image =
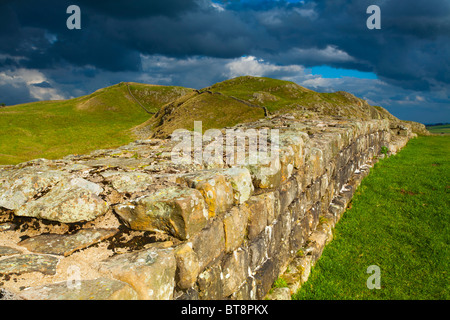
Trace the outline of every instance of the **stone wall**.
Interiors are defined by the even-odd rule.
[[[168,140],[141,140],[113,150],[99,150],[87,155],[72,155],[59,160],[39,159],[13,166],[0,166],[0,286],[4,296],[29,299],[264,299],[275,281],[283,272],[292,293],[307,279],[311,268],[320,256],[323,248],[332,239],[332,229],[344,211],[361,179],[369,173],[370,167],[382,153],[397,153],[413,135],[408,126],[394,126],[387,120],[356,121],[352,120],[298,120],[286,114],[239,126],[233,129],[279,129],[280,155],[267,164],[256,164],[231,167],[222,163],[174,163],[170,156],[176,142]]]

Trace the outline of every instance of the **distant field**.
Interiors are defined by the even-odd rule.
[[[450,134],[450,124],[444,124],[446,125],[428,126],[426,127],[428,131],[434,134]]]
[[[355,299],[383,299],[387,300],[400,299],[450,299],[450,284],[449,280],[450,260],[450,136],[428,136],[411,140],[405,149],[398,154],[376,164],[368,177],[363,180],[351,203],[351,209],[347,210],[334,230],[334,240],[326,246],[321,257],[313,269],[309,279],[293,298],[300,299],[340,300]],[[380,268],[381,289],[368,290],[366,283],[369,276],[366,269],[373,264]]]

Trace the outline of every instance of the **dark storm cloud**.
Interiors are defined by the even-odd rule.
[[[165,84],[185,84],[191,78],[195,87],[226,76],[225,64],[243,56],[254,56],[276,66],[295,65],[309,67],[323,65],[376,73],[379,79],[388,84],[410,90],[438,92],[444,101],[449,99],[450,71],[450,2],[439,0],[307,0],[303,1],[237,0],[210,1],[206,0],[117,0],[113,1],[63,0],[8,0],[0,2],[0,70],[31,69],[40,70],[55,87],[65,82],[64,74],[70,70],[78,74],[67,76],[73,83],[85,81],[101,85],[94,78],[125,74],[132,79],[150,71],[146,79],[156,79]],[[67,30],[66,25],[66,9],[71,3],[81,7],[81,30]],[[374,3],[381,7],[381,30],[368,30],[366,8]],[[165,57],[178,68],[149,66],[148,61],[156,63],[158,59],[146,59],[142,57]],[[281,68],[276,70],[281,75],[287,71]]]
[[[135,71],[140,69],[140,54],[162,54],[174,57],[184,57],[193,55],[226,58],[252,54],[280,64],[295,63],[310,66],[328,63],[335,67],[357,68],[362,71],[372,71],[389,81],[416,89],[429,89],[433,81],[449,83],[450,68],[447,60],[450,55],[450,5],[448,1],[434,0],[419,0],[415,1],[337,0],[296,2],[278,1],[222,1],[222,7],[227,10],[217,10],[207,1],[180,0],[160,1],[93,1],[81,0],[74,2],[82,8],[82,30],[76,31],[68,30],[65,25],[66,17],[65,10],[72,1],[59,0],[29,1],[3,1],[0,10],[4,27],[0,32],[1,48],[7,53],[21,54],[28,58],[27,68],[46,68],[56,65],[64,60],[79,66],[90,65],[110,71]],[[354,60],[325,60],[323,55],[302,55],[292,49],[306,49],[325,50],[330,45],[350,55]],[[382,9],[382,30],[367,30],[366,25],[366,7],[378,2]],[[55,37],[54,43],[48,36]]]

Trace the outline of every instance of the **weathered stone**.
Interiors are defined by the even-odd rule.
[[[18,254],[22,253],[18,250],[10,247],[4,246],[0,246],[0,257],[12,255]]]
[[[56,272],[56,267],[60,259],[52,256],[32,254],[23,254],[21,255],[17,255],[0,260],[0,274],[20,274],[32,272],[39,272],[48,275],[54,275]]]
[[[204,268],[221,254],[225,251],[225,235],[222,221],[217,220],[214,221],[207,227],[197,234],[192,240],[193,248],[196,253],[199,260],[200,270],[203,270]]]
[[[292,229],[290,237],[290,255],[294,254],[301,248],[305,241],[305,233],[304,228],[301,222],[296,222],[292,227]]]
[[[224,298],[223,294],[222,281],[221,279],[223,276],[220,266],[213,266],[207,269],[200,274],[197,282],[199,290],[199,298],[202,300],[219,300]]]
[[[109,205],[98,196],[103,191],[100,186],[81,178],[64,178],[46,194],[37,200],[28,202],[17,210],[15,214],[19,216],[33,217],[68,223],[72,223],[86,221],[90,221],[106,213],[108,209]]]
[[[280,213],[283,214],[286,210],[288,207],[297,196],[298,192],[298,187],[296,179],[290,179],[281,186],[279,195],[280,203]]]
[[[250,213],[249,217],[248,230],[248,238],[251,240],[258,236],[264,229],[267,225],[270,207],[267,202],[265,193],[257,196],[252,196],[247,203],[248,203]]]
[[[253,272],[259,268],[267,259],[268,258],[267,253],[267,249],[266,242],[264,236],[265,235],[260,235],[259,237],[252,241],[249,247],[249,256],[250,254],[249,266],[252,272]]]
[[[0,180],[0,206],[12,210],[16,210],[39,194],[46,191],[64,177],[67,176],[67,173],[53,170],[42,170],[27,167],[11,172],[10,175],[6,176]]]
[[[226,214],[223,221],[224,225],[225,239],[225,251],[230,252],[236,250],[243,242],[246,234],[249,212],[248,206],[242,206],[240,207],[233,207],[230,212]]]
[[[308,141],[309,139],[306,133],[299,131],[294,130],[291,130],[280,133],[280,145],[285,146],[289,146],[293,149],[294,153],[294,167],[298,169],[301,168],[304,164],[305,159],[304,148],[305,141]]]
[[[119,205],[115,207],[115,211],[131,229],[138,230],[154,231],[156,230],[165,232],[183,240],[187,239],[199,231],[205,226],[208,219],[208,215],[202,195],[198,190],[188,188],[170,187],[161,190],[149,196],[139,198],[128,203]]]
[[[233,197],[236,205],[242,204],[247,201],[254,191],[254,187],[252,182],[252,178],[248,169],[244,168],[235,167],[233,168],[227,169],[223,171],[224,175],[229,178],[229,180],[233,189]]]
[[[48,254],[68,256],[78,250],[83,249],[91,245],[113,236],[118,232],[118,229],[83,229],[75,234],[67,235],[69,234],[48,234],[31,237],[20,242],[19,245],[24,247],[32,252]]]
[[[20,297],[26,300],[137,300],[137,293],[127,284],[121,281],[105,278],[99,278],[92,280],[81,280],[77,282],[69,284],[67,281],[36,287],[25,289],[20,293]]]
[[[290,212],[286,211],[285,213],[281,215],[277,222],[272,225],[274,226],[268,226],[265,233],[266,243],[268,253],[268,257],[271,258],[277,267],[283,267],[289,258],[289,238],[291,231],[291,221]]]
[[[222,281],[223,294],[225,297],[229,296],[237,289],[241,286],[248,275],[248,251],[242,249],[238,249],[227,255],[227,256],[224,260],[222,267],[222,274],[223,272]]]
[[[200,172],[198,173],[185,175],[179,178],[179,182],[186,181],[189,186],[198,190],[202,193],[208,208],[209,216],[212,217],[225,212],[232,206],[234,201],[233,196],[233,190],[231,182],[223,175],[212,172]]]
[[[140,192],[146,190],[153,181],[152,176],[146,173],[133,171],[131,172],[123,172],[117,171],[110,170],[100,173],[107,181],[111,182],[112,186],[120,193],[127,193]]]
[[[264,299],[265,295],[270,289],[274,281],[278,275],[275,269],[275,265],[273,261],[269,259],[262,266],[255,274],[254,276],[257,288],[256,291],[256,299],[260,300]]]
[[[293,172],[294,169],[295,155],[293,148],[290,146],[286,146],[280,149],[280,162],[281,180],[281,184],[285,183],[291,176]]]
[[[146,300],[165,300],[172,299],[175,282],[176,261],[174,255],[173,249],[164,249],[150,248],[150,249],[129,253],[117,255],[107,259],[102,262],[99,270],[107,274],[111,274],[115,279],[128,283],[137,293],[139,299]]]
[[[261,162],[256,164],[252,164],[247,166],[251,174],[253,183],[255,188],[277,188],[281,183],[282,176],[281,165],[279,154],[271,156],[267,162]]]
[[[177,272],[176,276],[177,286],[182,289],[187,289],[191,287],[195,284],[197,277],[200,271],[200,267],[196,253],[192,250],[192,243],[184,243],[175,249],[175,257],[177,264]]]
[[[249,276],[239,288],[232,294],[231,299],[236,300],[255,300],[256,298],[256,292],[257,286],[255,278],[253,276]]]

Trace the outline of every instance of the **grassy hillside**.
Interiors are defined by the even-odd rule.
[[[349,93],[340,91],[333,93],[319,93],[300,86],[292,82],[268,78],[244,76],[232,79],[219,83],[205,89],[214,92],[219,92],[226,95],[235,97],[253,104],[266,107],[272,114],[281,111],[302,111],[308,114],[312,114],[336,116],[341,116],[349,118],[360,118],[364,119],[383,118],[388,112],[384,110],[381,112],[376,108],[369,105],[363,100],[356,97]]]
[[[204,130],[212,128],[220,128],[250,121],[270,115],[275,115],[279,113],[291,113],[300,118],[308,118],[324,116],[365,119],[388,119],[395,121],[400,121],[383,108],[370,106],[367,102],[346,92],[320,93],[304,88],[292,82],[268,78],[245,76],[224,81],[185,96],[181,100],[170,103],[161,108],[159,112],[142,126],[154,132],[154,137],[164,138],[169,136],[175,129],[182,128],[192,130],[194,121],[202,121]]]
[[[202,121],[202,125],[203,131],[214,128],[221,128],[235,125],[239,123],[254,121],[265,117],[264,109],[258,106],[252,106],[244,103],[225,95],[204,92],[202,93],[193,93],[163,107],[155,116],[155,118],[148,121],[147,125],[153,126],[154,137],[167,137],[176,129],[183,128],[189,130],[194,130],[194,121]]]
[[[411,140],[399,154],[379,162],[367,178],[363,180],[351,202],[351,207],[336,226],[334,233],[334,240],[326,246],[309,279],[294,297],[298,299],[341,299],[450,299],[450,292],[448,272],[450,265],[449,245],[450,237],[450,202],[449,198],[450,164],[450,138],[446,136],[429,136]],[[368,290],[366,283],[370,275],[366,271],[371,264],[380,267],[381,289]]]
[[[64,101],[45,101],[12,106],[0,109],[0,164],[13,164],[37,158],[55,159],[70,154],[82,154],[96,149],[114,147],[133,141],[137,137],[133,136],[132,128],[146,121],[151,116],[131,97],[125,82],[99,90],[89,95]],[[155,112],[167,101],[191,91],[188,88],[156,86],[131,83],[130,89],[144,105]]]

